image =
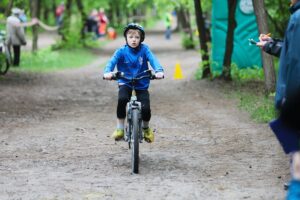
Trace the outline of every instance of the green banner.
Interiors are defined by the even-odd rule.
[[[255,66],[261,67],[262,65],[260,49],[255,46],[250,46],[248,40],[250,38],[257,40],[259,35],[255,16],[252,3],[252,0],[238,0],[236,11],[235,15],[237,24],[234,35],[234,46],[232,58],[232,63],[237,64],[238,68],[254,67]],[[215,72],[221,72],[223,67],[223,63],[225,50],[226,46],[225,47],[227,33],[228,13],[228,8],[227,1],[223,0],[213,0],[212,19],[212,27],[211,31],[212,39],[212,70]]]

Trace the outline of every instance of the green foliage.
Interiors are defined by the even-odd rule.
[[[203,66],[200,62],[200,65],[196,71],[195,75],[194,76],[196,80],[199,80],[203,78]]]
[[[196,71],[195,75],[195,79],[198,80],[202,79],[203,77],[204,66],[208,65],[207,64],[211,65],[210,61],[204,61],[200,62],[198,69]]]
[[[210,0],[202,0],[201,3],[202,8],[203,12],[207,12],[210,13],[212,8],[212,1]]]
[[[5,64],[6,61],[6,56],[2,53],[0,53],[0,69],[4,62]]]
[[[84,49],[73,49],[71,52],[70,50],[52,51],[49,49],[43,49],[34,54],[27,52],[22,53],[21,60],[21,68],[11,68],[11,70],[21,70],[37,72],[41,72],[54,71],[69,68],[77,68],[83,66],[92,62],[96,57],[95,55]]]
[[[256,67],[249,68],[239,69],[236,64],[232,64],[231,69],[231,74],[233,81],[234,88],[230,88],[230,95],[239,100],[238,107],[244,110],[250,114],[251,118],[258,122],[268,122],[276,117],[276,112],[274,106],[274,94],[270,94],[269,96],[266,96],[264,90],[264,73],[262,68]]]
[[[287,24],[290,14],[289,10],[290,2],[291,1],[283,0],[277,0],[277,2],[275,4],[273,0],[265,0],[265,7],[268,14],[269,14],[268,19],[270,32],[273,33],[272,37],[282,38],[284,36],[284,32],[287,26]]]
[[[237,65],[233,63],[231,66],[231,77],[235,80],[240,81],[257,80],[264,80],[264,72],[262,68],[257,66],[251,67],[252,68],[247,68],[239,69]]]
[[[264,82],[262,81],[255,81],[251,80],[251,81],[238,82],[234,81],[228,84],[223,84],[223,81],[221,87],[224,93],[227,98],[231,98],[237,100],[238,108],[248,113],[253,120],[260,123],[266,123],[277,117],[277,113],[274,106],[274,94],[271,94],[268,96],[265,95]]]
[[[195,47],[194,39],[193,41],[190,37],[191,36],[186,35],[188,34],[183,34],[182,37],[182,46],[186,49],[194,49]]]
[[[272,98],[264,96],[265,95],[258,95],[254,93],[244,92],[243,93],[239,93],[235,94],[238,95],[240,100],[239,105],[240,108],[250,113],[251,118],[258,122],[268,122],[275,118],[276,116],[276,112],[274,106],[274,101]]]

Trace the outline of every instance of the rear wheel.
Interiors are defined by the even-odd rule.
[[[132,113],[132,147],[131,145],[132,153],[132,172],[134,173],[138,173],[139,163],[139,133],[140,129],[139,124],[139,111],[136,109],[134,109]]]
[[[6,59],[5,55],[1,53],[0,58],[0,75],[5,75],[7,72],[10,66],[9,60],[7,59]]]

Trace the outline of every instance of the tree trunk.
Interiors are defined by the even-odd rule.
[[[188,36],[189,43],[186,46],[185,44],[185,48],[190,49],[194,49],[195,47],[194,42],[193,33],[190,21],[190,15],[189,10],[188,10],[182,6],[181,5],[178,11],[179,11],[177,15],[178,20],[178,24],[179,30],[183,31],[185,37]]]
[[[190,23],[188,22],[188,18],[187,16],[188,14],[185,9],[184,9],[181,5],[179,9],[178,12],[179,10],[177,17],[178,15],[179,25],[180,30],[181,30],[186,33],[187,33],[191,32],[189,31],[190,27]]]
[[[5,16],[8,17],[10,15],[12,7],[13,7],[14,0],[10,0],[8,5],[5,11]]]
[[[56,18],[56,13],[55,15],[56,11],[56,1],[54,0],[52,0],[52,6],[51,7],[54,18]]]
[[[81,37],[83,43],[85,39],[85,27],[87,16],[87,15],[84,10],[83,4],[81,0],[76,0],[77,5],[78,9],[81,14],[82,25],[81,30]]]
[[[48,7],[44,7],[43,12],[43,18],[48,25],[49,22],[49,15],[50,11]]]
[[[190,21],[191,23],[190,14],[189,10],[186,9],[185,12],[185,17],[187,24],[187,28],[188,26],[187,30],[187,34],[188,34],[191,41],[195,40],[193,38],[193,34],[192,27]]]
[[[196,17],[197,28],[198,28],[201,53],[203,66],[203,73],[202,77],[205,78],[210,76],[211,75],[210,68],[209,59],[209,55],[207,43],[207,39],[205,25],[205,21],[204,21],[202,9],[201,4],[201,0],[194,0],[195,11]]]
[[[263,66],[265,79],[265,89],[267,94],[268,94],[275,91],[276,78],[275,73],[272,56],[262,51]],[[255,13],[258,26],[260,34],[261,33],[268,33],[267,16],[265,11],[264,2],[260,0],[253,0],[254,11]]]
[[[71,21],[71,14],[72,0],[67,0],[66,5],[65,11],[64,11],[62,27],[59,28],[59,34],[63,35],[62,36],[62,40],[64,41],[67,41],[67,39],[66,35],[70,34],[69,33]]]
[[[31,17],[34,18],[39,18],[39,12],[40,4],[39,0],[30,0],[31,13]],[[38,49],[38,25],[34,25],[32,28],[32,32],[33,36],[32,41],[32,52],[35,53]]]
[[[231,73],[230,75],[231,67],[231,59],[233,51],[234,43],[234,31],[236,27],[235,12],[236,10],[237,0],[227,0],[228,4],[228,23],[227,30],[226,45],[223,63],[223,69],[222,73],[221,78],[228,81],[231,80]]]

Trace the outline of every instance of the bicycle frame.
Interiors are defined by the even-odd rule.
[[[125,141],[128,142],[129,149],[131,149],[132,155],[132,172],[134,173],[138,173],[139,161],[139,143],[142,143],[144,137],[142,129],[141,102],[138,101],[137,98],[135,87],[136,81],[140,80],[144,78],[148,78],[152,80],[156,78],[154,74],[153,74],[151,70],[146,70],[136,75],[135,77],[131,78],[126,77],[123,72],[117,72],[113,74],[112,80],[116,80],[122,78],[128,81],[132,86],[132,92],[130,100],[127,104],[126,117],[127,115],[126,133],[124,136]],[[138,76],[144,73],[148,75],[140,76],[141,77]]]
[[[153,75],[151,70],[146,70],[133,77],[134,78],[129,78],[125,76],[120,72],[116,73],[114,78],[115,80],[121,78],[128,80],[128,83],[130,83],[132,87],[132,92],[130,100],[127,104],[127,115],[126,133],[124,137],[125,141],[128,142],[129,149],[131,149],[132,155],[132,172],[134,173],[138,173],[139,161],[139,143],[142,143],[144,136],[143,134],[141,124],[142,126],[141,107],[141,102],[138,101],[137,98],[135,87],[136,81],[137,81],[144,78],[155,79],[155,75]],[[144,73],[147,73],[147,75],[142,76],[138,76]]]

